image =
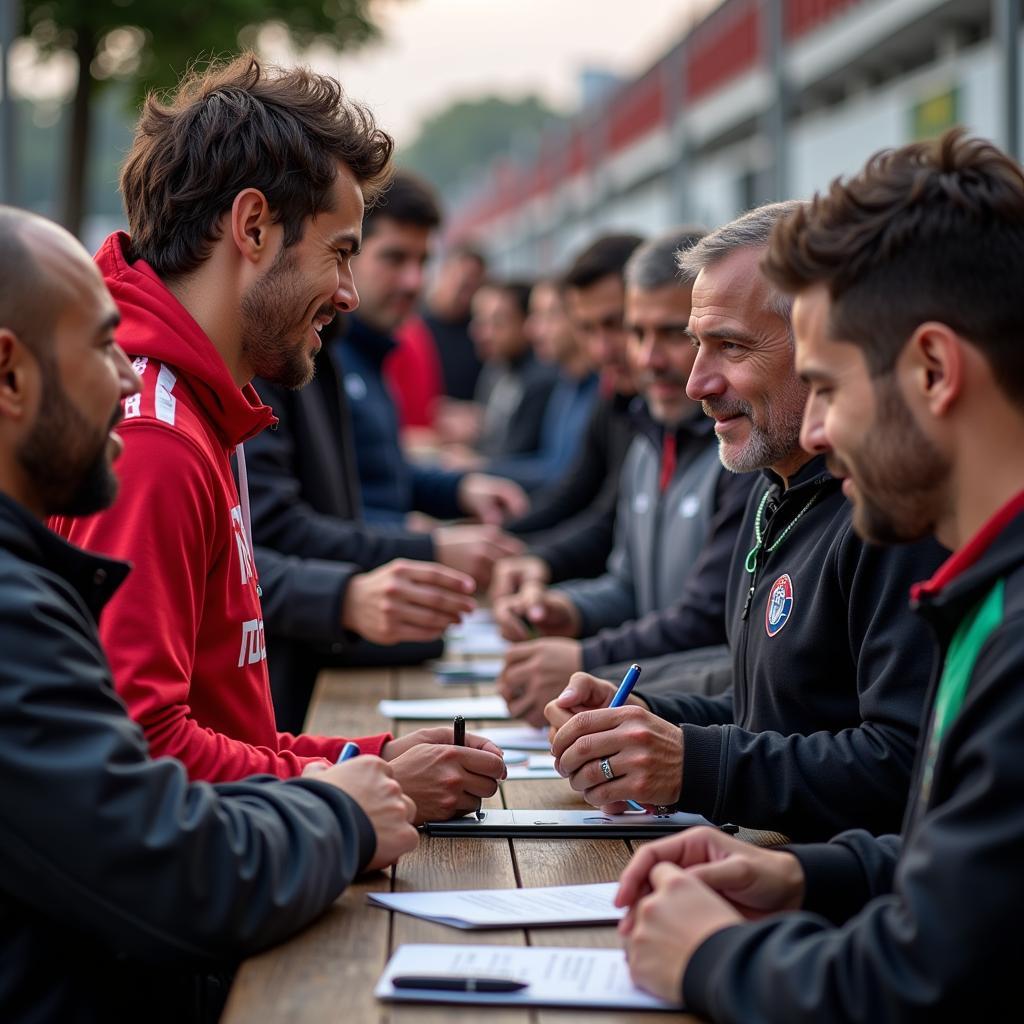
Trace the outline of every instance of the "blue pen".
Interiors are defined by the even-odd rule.
[[[610,704],[609,708],[617,708],[623,706],[629,697],[641,672],[640,666],[634,663],[630,666]],[[644,811],[644,807],[635,801],[629,799],[627,802],[633,810]]]
[[[627,671],[614,696],[609,706],[611,708],[618,708],[625,704],[629,697],[641,672],[640,666],[636,664],[632,664]]]
[[[358,755],[360,752],[358,745],[352,741],[348,741],[342,749],[337,759],[336,764],[340,764]]]

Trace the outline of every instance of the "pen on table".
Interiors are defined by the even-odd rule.
[[[517,617],[527,633],[529,639],[536,639],[540,637],[540,632],[536,626],[524,615],[519,615]]]
[[[458,715],[454,717],[453,730],[453,743],[457,746],[465,746],[465,720],[463,716]]]
[[[349,741],[346,742],[337,759],[336,764],[340,764],[358,755],[360,751],[356,743]]]
[[[439,976],[397,976],[390,979],[394,988],[437,990],[471,992],[516,992],[528,987],[528,983],[508,978],[502,978]]]
[[[611,708],[617,708],[623,706],[629,697],[641,672],[640,666],[634,663],[630,666],[625,675],[609,706]],[[629,799],[627,802],[633,810],[644,811],[644,807],[635,801]]]

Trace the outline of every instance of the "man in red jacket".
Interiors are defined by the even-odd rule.
[[[114,234],[102,247],[96,259],[123,317],[118,337],[142,380],[142,392],[125,400],[120,495],[111,509],[87,520],[55,519],[54,528],[78,544],[132,562],[136,569],[106,610],[102,633],[119,691],[145,731],[152,754],[178,757],[195,780],[226,781],[261,772],[288,778],[335,761],[345,739],[277,733],[271,704],[258,579],[251,548],[242,442],[275,421],[249,382],[255,374],[293,388],[308,383],[323,326],[358,305],[349,262],[359,250],[364,203],[386,179],[393,145],[369,112],[346,101],[336,81],[307,71],[265,69],[251,54],[189,79],[167,106],[149,97],[120,180],[132,235]],[[474,809],[504,771],[498,748],[476,737],[457,749],[448,730],[438,727],[393,740],[388,734],[357,739],[361,751],[386,758],[423,819]],[[411,582],[453,619],[469,607],[472,579],[442,566],[418,567]],[[235,488],[231,456],[237,459],[241,488]]]

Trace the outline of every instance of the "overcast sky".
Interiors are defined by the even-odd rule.
[[[579,73],[586,67],[600,67],[626,76],[640,72],[661,55],[681,35],[697,13],[715,5],[715,0],[598,0],[384,0],[377,6],[384,39],[351,55],[311,55],[311,64],[338,77],[352,96],[369,104],[400,144],[411,142],[420,121],[452,100],[495,92],[510,97],[537,91],[557,109],[570,110],[579,102]]]
[[[586,68],[604,69],[626,77],[640,73],[671,46],[699,14],[717,5],[716,0],[501,0],[376,0],[373,10],[382,31],[380,40],[358,51],[339,55],[319,49],[300,57],[290,52],[280,33],[264,32],[260,45],[273,59],[287,63],[300,59],[338,77],[352,96],[371,106],[384,126],[403,144],[411,142],[422,119],[456,99],[477,97],[494,92],[513,99],[535,91],[561,112],[578,106],[580,73]],[[20,45],[11,51],[14,86],[21,94],[38,99],[70,93],[74,75],[74,59],[66,54],[44,66],[37,64],[31,47]]]

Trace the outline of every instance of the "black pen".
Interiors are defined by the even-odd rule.
[[[463,716],[459,715],[454,717],[453,740],[455,746],[465,746],[465,720]]]
[[[528,983],[508,978],[466,977],[437,975],[439,976],[396,976],[391,979],[392,986],[399,989],[412,989],[498,993],[519,991],[528,987]]]

